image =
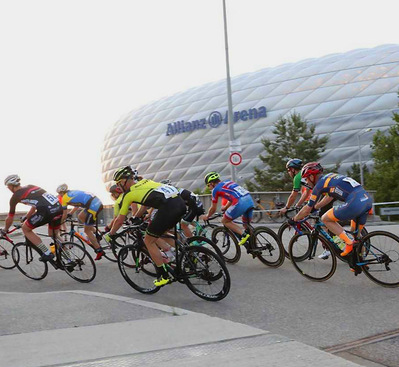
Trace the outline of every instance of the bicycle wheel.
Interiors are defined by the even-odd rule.
[[[234,263],[238,262],[241,256],[241,250],[239,244],[238,246],[238,241],[235,235],[225,227],[218,227],[213,230],[212,235],[212,242],[218,247],[223,258],[226,262],[230,263]]]
[[[220,249],[219,248],[212,240],[207,238],[208,237],[200,236],[194,236],[192,237],[191,237],[186,240],[186,244],[189,246],[199,246],[207,248],[212,251],[216,253],[217,255],[223,259],[223,254],[222,254]]]
[[[299,234],[295,235],[291,240],[288,248],[290,259],[295,268],[300,274],[309,279],[315,281],[326,281],[334,274],[337,265],[337,261],[331,246],[321,235],[313,235],[307,232],[308,233]],[[322,258],[320,257],[325,250],[330,251],[330,255]]]
[[[152,294],[158,292],[160,288],[152,284],[157,277],[157,267],[145,249],[138,249],[138,245],[129,245],[124,247],[119,251],[118,258],[118,266],[121,274],[127,283],[136,290],[145,294]]]
[[[252,242],[251,243],[253,254],[255,254],[260,261],[266,265],[277,268],[283,264],[285,258],[283,246],[280,241],[277,234],[269,228],[265,227],[259,227],[254,230]]]
[[[122,233],[122,231],[119,235],[118,233],[117,236],[109,245],[112,252],[112,258],[111,255],[107,252],[109,251],[105,251],[107,259],[113,262],[117,262],[119,252],[125,245],[126,247],[126,241],[130,240],[128,233]]]
[[[63,242],[73,242],[78,244],[85,248],[86,248],[85,244],[80,238],[75,235],[75,233],[72,234],[68,232],[67,232],[60,234],[62,241]]]
[[[40,280],[46,277],[48,270],[48,266],[47,262],[43,262],[38,259],[42,256],[42,252],[35,246],[30,244],[26,244],[25,242],[21,242],[14,245],[12,252],[12,257],[15,264],[19,271],[27,277],[34,280]]]
[[[252,217],[251,222],[256,223],[260,222],[262,218],[262,212],[254,210],[253,212],[253,216]]]
[[[9,240],[5,238],[0,238],[0,268],[7,269],[11,269],[15,267],[16,266],[12,258],[12,251],[14,244]]]
[[[56,250],[57,252],[57,257],[62,265],[65,272],[72,278],[82,283],[89,283],[95,278],[96,274],[96,267],[93,259],[87,251],[86,249],[76,243],[72,242],[65,242],[58,246]]]
[[[367,277],[377,284],[387,287],[399,287],[399,237],[398,237],[391,233],[383,231],[374,231],[376,232],[371,232],[362,238],[360,245],[358,248],[358,257],[362,266],[362,269]]]
[[[183,248],[180,260],[180,271],[188,288],[200,298],[210,301],[218,301],[226,297],[229,292],[231,284],[230,276],[224,261],[216,254],[212,251],[206,248],[196,246],[196,247]]]

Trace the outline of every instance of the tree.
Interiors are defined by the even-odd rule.
[[[350,169],[350,170],[347,171],[347,176],[348,176],[356,180],[356,181],[360,183],[361,182],[360,171],[360,164],[354,163],[353,163]],[[370,173],[366,164],[363,164],[363,176],[365,187],[367,183],[367,175]]]
[[[251,191],[292,190],[292,179],[287,175],[285,165],[289,158],[301,158],[303,162],[318,161],[328,141],[328,136],[321,137],[315,136],[315,126],[309,124],[301,118],[300,114],[295,112],[287,117],[282,117],[275,123],[273,133],[277,136],[273,139],[261,139],[262,143],[266,152],[264,155],[259,155],[259,157],[266,166],[264,169],[254,168],[255,174],[255,183],[250,181],[246,181],[247,188]]]
[[[374,159],[374,170],[371,174],[367,175],[368,183],[368,188],[377,190],[375,197],[375,202],[396,201],[399,199],[399,124],[399,113],[393,113],[392,119],[397,123],[388,130],[388,133],[377,131],[373,138],[372,149],[372,156]]]

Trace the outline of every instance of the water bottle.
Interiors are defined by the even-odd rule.
[[[50,245],[50,250],[52,254],[55,254],[55,245],[56,244],[52,243]]]
[[[336,236],[335,236],[332,238],[336,245],[342,250],[344,250],[344,249],[346,245],[345,241],[343,241],[340,237]]]

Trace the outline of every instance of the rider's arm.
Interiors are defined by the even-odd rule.
[[[228,201],[226,205],[221,207],[221,209],[224,213],[232,204],[232,202],[230,201]]]
[[[309,188],[305,188],[302,193],[300,198],[296,205],[298,206],[302,206],[306,200],[307,200],[310,193],[310,189]]]
[[[126,215],[120,214],[119,214],[117,218],[114,221],[111,229],[109,233],[111,235],[115,235],[117,231],[123,224],[126,217]]]
[[[28,219],[36,212],[36,208],[35,207],[31,207],[31,208],[28,212],[26,216],[26,219]]]
[[[312,210],[314,208],[306,204],[302,209],[301,209],[299,213],[296,214],[293,218],[294,221],[298,221],[308,216]]]
[[[5,222],[5,224],[4,231],[7,232],[11,226],[13,222],[13,219],[14,215],[11,215],[9,214],[6,219]]]
[[[208,212],[205,217],[207,218],[203,220],[205,220],[209,219],[209,217],[213,215],[216,211],[217,207],[217,201],[216,203],[212,203],[211,207],[209,208]]]
[[[287,202],[285,208],[285,209],[289,209],[294,203],[298,195],[298,191],[294,190],[293,190],[287,200]]]
[[[148,207],[147,207],[143,205],[141,205],[139,210],[135,212],[137,213],[134,214],[135,217],[140,218],[141,218],[146,211],[147,211]]]

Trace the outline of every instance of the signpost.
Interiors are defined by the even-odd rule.
[[[236,152],[232,153],[231,152],[229,160],[232,165],[237,166],[241,164],[242,162],[242,157],[240,153]]]

